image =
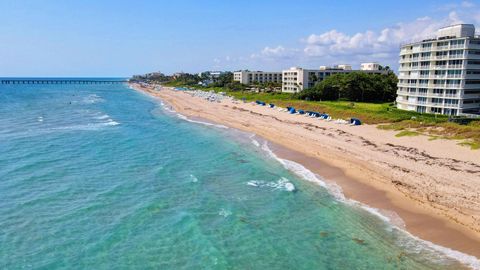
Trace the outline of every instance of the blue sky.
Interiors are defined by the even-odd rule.
[[[480,25],[480,3],[476,1],[407,0],[401,1],[309,1],[305,0],[287,1],[276,0],[254,1],[186,1],[126,1],[122,0],[110,1],[58,1],[48,0],[42,1],[0,0],[0,76],[125,76],[153,71],[171,73],[176,71],[195,72],[206,70],[235,70],[240,69],[281,70],[292,66],[315,67],[322,65],[346,63],[358,66],[361,61],[375,61],[397,68],[398,45],[402,42],[430,35],[435,29],[449,24],[462,22]]]

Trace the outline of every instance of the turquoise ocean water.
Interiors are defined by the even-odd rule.
[[[458,269],[461,265],[459,260],[472,264],[479,263],[474,258],[429,245],[388,224],[385,219],[358,205],[344,200],[296,164],[276,159],[268,151],[268,145],[252,136],[219,126],[191,122],[162,106],[161,102],[130,89],[125,85],[0,85],[0,269],[221,269]]]

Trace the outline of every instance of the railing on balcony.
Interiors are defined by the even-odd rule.
[[[437,60],[441,60],[449,58],[448,57],[448,55],[439,55],[435,56],[436,61]]]
[[[458,107],[459,105],[458,104],[448,103],[444,103],[443,106],[446,107],[451,107],[449,108],[454,107]]]
[[[452,59],[465,58],[465,55],[463,54],[452,54],[448,56],[450,57],[448,58]]]
[[[457,44],[455,45],[450,45],[450,48],[453,49],[462,49],[466,46],[463,44]]]

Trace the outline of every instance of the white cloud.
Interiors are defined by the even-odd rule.
[[[404,43],[423,39],[433,37],[438,29],[448,25],[460,23],[474,23],[480,31],[480,11],[474,3],[467,1],[446,6],[442,10],[444,16],[434,18],[429,16],[421,17],[409,22],[401,22],[378,31],[368,30],[351,34],[334,29],[320,34],[312,34],[302,39],[298,48],[287,48],[283,46],[271,47],[267,46],[258,53],[252,54],[250,58],[257,62],[261,61],[270,63],[276,60],[280,68],[285,68],[285,65],[297,65],[307,63],[315,63],[315,65],[337,63],[346,61],[357,65],[359,61],[378,61],[387,65],[397,65],[399,46]]]
[[[464,1],[461,3],[461,7],[467,8],[471,8],[475,7],[475,4],[469,1]]]
[[[269,58],[273,59],[278,58],[289,58],[293,57],[297,55],[299,51],[298,49],[288,49],[280,45],[276,47],[268,47],[268,46],[261,50],[262,51],[258,54],[252,54],[251,57],[252,59],[259,58]]]
[[[370,55],[390,53],[398,52],[398,48],[401,43],[429,37],[433,35],[437,29],[447,25],[454,24],[462,22],[457,12],[451,11],[445,19],[437,20],[427,17],[423,17],[407,23],[399,23],[392,27],[385,28],[377,32],[368,30],[362,33],[357,33],[350,35],[336,30],[332,30],[319,35],[313,34],[309,36],[304,40],[305,44],[304,50],[305,54],[312,57],[330,55],[330,56],[349,55]]]

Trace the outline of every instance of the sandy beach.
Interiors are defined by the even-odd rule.
[[[136,89],[160,98],[186,117],[196,117],[245,131],[251,132],[271,142],[271,147],[279,157],[298,162],[328,181],[339,185],[346,197],[378,209],[388,216],[397,216],[402,220],[398,224],[414,235],[430,242],[472,255],[480,259],[480,152],[459,145],[453,140],[430,140],[426,136],[406,137],[394,137],[397,132],[377,129],[375,125],[350,126],[298,115],[293,115],[263,106],[226,99],[220,103],[207,101],[199,97],[193,97],[184,91],[177,91],[164,87],[159,91],[137,85],[131,85]]]

